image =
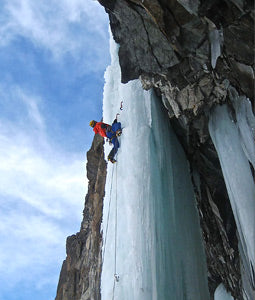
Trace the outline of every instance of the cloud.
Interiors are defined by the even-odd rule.
[[[38,108],[38,104],[40,101],[40,99],[35,97],[34,96],[31,102],[31,97],[25,94],[22,90],[18,88],[19,89],[15,92],[19,93],[19,98],[23,101],[27,108],[29,116],[36,125],[36,126],[42,130],[43,130],[45,126],[44,121],[41,116]]]
[[[53,146],[48,140],[45,130],[45,121],[39,110],[39,105],[40,101],[38,96],[33,96],[16,87],[11,89],[12,93],[16,92],[15,101],[24,105],[19,109],[18,114],[19,120],[12,121],[0,119],[0,169],[1,175],[0,194],[7,196],[16,197],[28,203],[42,212],[57,217],[63,217],[65,208],[64,204],[68,203],[72,200],[80,203],[81,193],[85,193],[86,184],[85,175],[85,167],[82,163],[83,153],[73,154],[67,154],[60,149]],[[56,199],[62,199],[61,205]]]
[[[86,68],[92,70],[102,65],[105,66],[105,56],[103,44],[108,45],[107,16],[103,9],[97,1],[87,0],[64,0],[60,1],[54,0],[36,0],[14,0],[12,1],[4,0],[0,17],[0,23],[1,27],[0,32],[0,46],[7,45],[20,36],[30,40],[35,46],[43,48],[50,52],[55,60],[60,60],[64,55],[69,54],[76,58],[82,56],[88,56],[93,60],[93,64],[86,64]]]
[[[87,187],[87,180],[85,174],[85,153],[76,150],[77,140],[84,138],[72,122],[78,122],[80,127],[90,108],[83,113],[81,108],[77,113],[77,107],[83,107],[87,104],[77,105],[68,102],[65,97],[74,96],[75,102],[80,97],[80,102],[89,100],[93,92],[93,104],[98,92],[97,84],[90,83],[102,73],[108,61],[108,20],[104,10],[95,0],[2,0],[0,14],[0,53],[6,65],[0,85],[0,232],[1,239],[0,248],[0,280],[1,284],[0,299],[17,299],[14,294],[19,284],[26,286],[26,290],[39,289],[44,286],[56,288],[60,265],[65,256],[65,238],[79,230]],[[64,89],[61,85],[66,79],[60,81],[57,76],[65,77],[67,72],[75,84]],[[89,80],[89,87],[80,92],[81,86],[86,85]],[[72,120],[74,113],[80,114],[76,121]],[[40,69],[40,62],[44,62],[42,69]],[[47,71],[55,73],[48,76]],[[74,145],[74,147],[67,147],[67,144]],[[34,293],[41,300],[39,293]],[[65,111],[74,110],[69,114]],[[84,144],[89,143],[85,139]]]
[[[87,187],[87,180],[85,176],[85,168],[84,153],[68,153],[50,142],[46,133],[47,121],[41,111],[42,101],[40,96],[33,94],[16,86],[11,87],[9,94],[5,87],[0,86],[0,95],[5,97],[1,98],[3,105],[8,101],[13,101],[13,106],[19,108],[13,112],[13,118],[7,118],[8,112],[0,116],[0,234],[1,238],[0,251],[0,269],[5,271],[0,274],[0,281],[7,286],[18,284],[18,282],[31,280],[33,285],[37,285],[39,277],[41,284],[49,284],[48,278],[57,280],[56,268],[52,271],[53,265],[60,264],[65,255],[65,237],[79,230],[84,199]]]
[[[1,175],[0,194],[6,196],[15,197],[27,203],[37,209],[42,213],[58,218],[62,218],[68,213],[66,209],[70,202],[77,210],[77,206],[82,200],[81,196],[85,194],[85,170],[81,156],[67,158],[58,153],[54,153],[54,149],[50,149],[47,153],[37,149],[36,140],[21,132],[17,128],[17,132],[13,136],[3,135],[0,131],[0,171]],[[36,137],[39,140],[40,136]],[[38,146],[40,143],[38,140]]]
[[[0,299],[23,299],[22,295],[15,297],[15,292],[19,291],[23,294],[23,289],[27,289],[32,290],[37,299],[41,299],[39,291],[52,289],[52,300],[56,290],[61,263],[65,256],[65,237],[69,233],[67,229],[43,216],[33,215],[26,215],[18,210],[13,209],[12,212],[1,215],[0,230],[1,239],[0,254],[0,278],[1,284]],[[34,295],[31,299],[35,299]]]

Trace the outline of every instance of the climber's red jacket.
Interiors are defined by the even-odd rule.
[[[108,124],[101,122],[97,122],[93,129],[93,132],[94,130],[95,134],[99,134],[103,137],[107,137],[106,132],[107,127],[111,125],[108,125]]]

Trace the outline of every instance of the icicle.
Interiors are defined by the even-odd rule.
[[[206,18],[209,25],[209,38],[211,46],[211,63],[213,70],[216,66],[216,63],[218,58],[221,54],[221,46],[223,42],[223,32],[222,30],[218,30],[215,25],[212,21]]]

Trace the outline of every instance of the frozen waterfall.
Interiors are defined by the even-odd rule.
[[[120,69],[118,59],[118,46],[111,40],[111,48],[112,64],[108,68],[105,75],[106,82],[104,90],[103,113],[104,122],[111,123],[115,118],[116,113],[120,113],[119,120],[124,128],[120,140],[121,146],[118,153],[116,165],[108,164],[106,187],[103,216],[103,265],[101,283],[102,300],[116,299],[127,300],[177,300],[184,299],[205,300],[209,299],[205,256],[203,248],[198,215],[196,208],[189,172],[189,167],[182,149],[169,124],[169,120],[158,98],[150,91],[144,91],[139,81],[133,81],[124,85],[120,83]],[[107,156],[111,148],[105,144],[105,151]],[[119,110],[121,101],[123,101],[123,110]],[[118,282],[113,274],[119,276]]]

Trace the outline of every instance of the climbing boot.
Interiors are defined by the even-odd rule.
[[[115,159],[108,156],[108,161],[110,161],[112,163],[116,163],[117,161]]]
[[[120,130],[119,128],[116,132],[117,137],[118,136],[121,136],[122,132],[121,128]]]

